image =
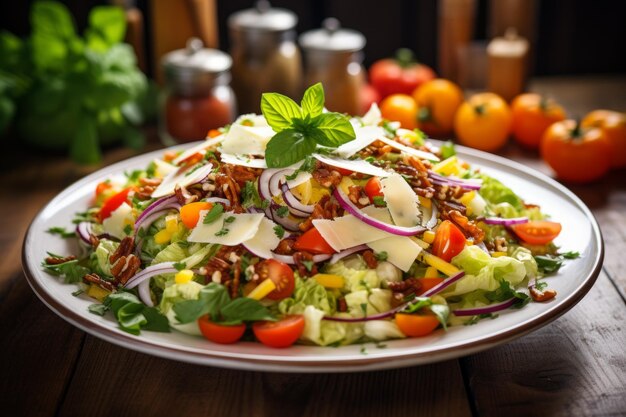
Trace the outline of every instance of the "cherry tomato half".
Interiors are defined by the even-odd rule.
[[[402,313],[396,314],[395,319],[397,325],[401,332],[410,337],[418,337],[425,336],[433,332],[440,324],[436,316],[428,310],[421,309],[420,314],[404,314]]]
[[[228,326],[217,323],[211,321],[208,315],[203,315],[198,320],[198,324],[201,332],[206,339],[215,343],[224,344],[231,344],[237,342],[243,335],[246,328],[245,324],[233,325]]]
[[[133,187],[129,187],[112,196],[105,200],[98,214],[98,217],[101,222],[105,219],[112,215],[110,214],[121,206],[124,202],[128,202],[128,196]]]
[[[530,222],[513,226],[512,228],[517,236],[525,242],[534,245],[544,245],[549,243],[558,236],[562,228],[560,223],[548,221],[530,221]]]
[[[305,321],[303,315],[291,315],[275,322],[267,321],[257,322],[253,324],[252,329],[257,339],[262,343],[267,346],[278,348],[284,348],[292,345],[298,340],[302,333],[305,325]]]
[[[423,278],[419,278],[419,282],[421,286],[419,290],[418,295],[420,295],[440,284],[444,281],[444,278],[432,277],[425,277]]]
[[[280,300],[288,297],[292,295],[295,288],[295,280],[293,272],[289,265],[273,259],[267,259],[256,265],[255,270],[260,275],[260,280],[271,279],[277,287],[265,297],[271,300]]]
[[[447,262],[450,262],[452,258],[458,254],[464,249],[466,242],[466,238],[459,228],[449,221],[445,220],[437,228],[432,248],[432,253]]]
[[[382,192],[382,186],[378,177],[373,177],[369,179],[364,187],[364,190],[372,203],[375,197],[382,197],[384,196]]]
[[[294,244],[294,248],[298,250],[305,251],[315,254],[334,254],[336,251],[326,242],[317,229],[314,227],[304,233],[298,238]]]

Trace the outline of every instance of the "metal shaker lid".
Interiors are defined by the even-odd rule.
[[[182,93],[189,94],[205,92],[213,87],[217,78],[229,77],[228,72],[232,65],[232,60],[229,55],[216,49],[204,48],[201,40],[197,38],[190,38],[187,43],[186,48],[172,51],[164,55],[161,60],[161,65],[164,71],[165,79]]]
[[[362,50],[366,43],[366,39],[363,34],[355,30],[341,28],[339,21],[334,18],[327,18],[322,23],[322,28],[305,32],[299,38],[300,45],[305,49],[318,50],[332,52],[354,52]]]
[[[231,29],[240,30],[249,30],[269,32],[280,32],[294,29],[298,21],[296,14],[286,9],[278,8],[272,8],[269,1],[264,0],[256,1],[255,8],[246,9],[233,13],[228,19],[228,25]]]

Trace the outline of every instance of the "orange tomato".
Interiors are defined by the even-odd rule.
[[[556,173],[562,180],[581,183],[590,182],[601,177],[609,170],[611,147],[602,130],[598,128],[582,128],[573,120],[565,120],[553,124],[547,129],[543,136],[540,148],[541,155],[544,160]]]
[[[411,130],[417,128],[417,116],[418,108],[416,103],[411,96],[404,94],[393,94],[384,99],[381,103],[380,108],[383,118],[393,121],[398,121],[403,128]]]
[[[495,151],[505,144],[511,129],[512,118],[510,110],[506,102],[498,95],[491,93],[480,93],[473,96],[459,107],[455,117],[455,131],[460,143],[467,146],[486,151]]]
[[[193,229],[196,225],[199,219],[200,211],[210,210],[213,206],[213,204],[208,202],[192,202],[181,207],[180,211],[180,215],[182,223],[189,229]]]
[[[529,222],[522,224],[511,226],[516,235],[525,242],[534,245],[545,245],[549,243],[553,240],[560,234],[562,227],[560,223],[548,221],[529,221]]]
[[[419,282],[421,286],[418,292],[418,295],[420,295],[440,284],[444,281],[444,278],[432,277],[422,277],[424,278],[419,278]]]
[[[529,93],[517,96],[511,104],[511,108],[513,120],[512,125],[512,132],[515,139],[521,144],[530,148],[538,148],[540,144],[542,136],[545,131],[551,124],[565,119],[566,115],[564,109],[554,101],[543,97],[537,94]]]
[[[602,129],[612,148],[610,164],[612,168],[626,167],[626,114],[608,110],[595,110],[585,116],[581,123],[581,127],[598,127]]]
[[[454,119],[456,112],[463,101],[463,94],[460,88],[455,84],[450,81],[443,79],[435,79],[424,84],[417,88],[412,94],[419,108],[418,113],[418,127],[427,134],[431,136],[444,136],[452,133],[454,124]]]
[[[402,313],[396,314],[395,319],[397,325],[401,332],[410,337],[418,337],[425,336],[433,332],[440,324],[436,316],[430,311],[423,310],[420,314],[406,314]]]

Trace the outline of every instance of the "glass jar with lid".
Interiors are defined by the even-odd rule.
[[[362,65],[363,57],[363,49],[366,43],[364,35],[358,31],[341,28],[338,19],[329,18],[323,21],[322,28],[306,32],[300,36],[299,41],[304,53],[305,61],[304,85],[311,85],[317,82],[323,82],[325,93],[325,106],[331,111],[342,112],[354,115],[362,113],[362,94],[365,84],[365,73]]]
[[[231,47],[230,52],[233,59],[233,88],[237,97],[240,113],[259,113],[261,94],[265,92],[277,92],[294,98],[299,95],[301,82],[301,55],[295,42],[296,36],[295,27],[298,21],[297,16],[289,10],[271,7],[268,1],[257,1],[255,8],[239,11],[229,16],[228,23]]]
[[[236,115],[236,102],[234,94],[229,84],[231,79],[230,70],[233,61],[227,53],[214,49],[204,48],[201,39],[193,38],[188,41],[185,49],[176,50],[164,55],[161,61],[165,80],[165,88],[161,101],[161,112],[159,120],[159,133],[164,144],[168,145],[205,139],[210,129],[216,129],[233,121]]]

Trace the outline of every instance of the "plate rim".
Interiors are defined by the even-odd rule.
[[[52,311],[67,322],[91,335],[124,348],[167,359],[208,366],[214,366],[231,369],[278,372],[304,372],[308,373],[331,372],[357,372],[388,369],[438,362],[479,352],[513,340],[548,324],[561,316],[579,302],[594,285],[602,269],[605,251],[602,233],[594,215],[584,202],[565,186],[541,172],[520,163],[501,156],[465,147],[460,145],[455,146],[460,155],[466,154],[490,163],[495,163],[524,174],[526,179],[531,177],[551,186],[569,198],[590,222],[592,233],[598,244],[598,252],[594,254],[593,268],[586,278],[563,300],[552,309],[544,312],[513,327],[493,335],[468,342],[424,352],[415,352],[383,358],[375,356],[348,359],[339,358],[322,361],[291,357],[278,361],[270,359],[246,358],[234,358],[220,355],[210,351],[200,352],[178,349],[163,345],[145,338],[120,334],[108,328],[89,321],[83,314],[64,305],[48,293],[32,271],[26,253],[33,226],[47,208],[58,200],[66,192],[90,182],[104,171],[113,171],[127,165],[131,161],[164,152],[166,148],[134,156],[104,167],[72,183],[57,194],[41,208],[33,218],[24,235],[21,254],[22,268],[28,283],[38,298]],[[175,146],[169,149],[178,149],[200,143],[200,141],[188,144]],[[441,141],[429,140],[436,145]]]

